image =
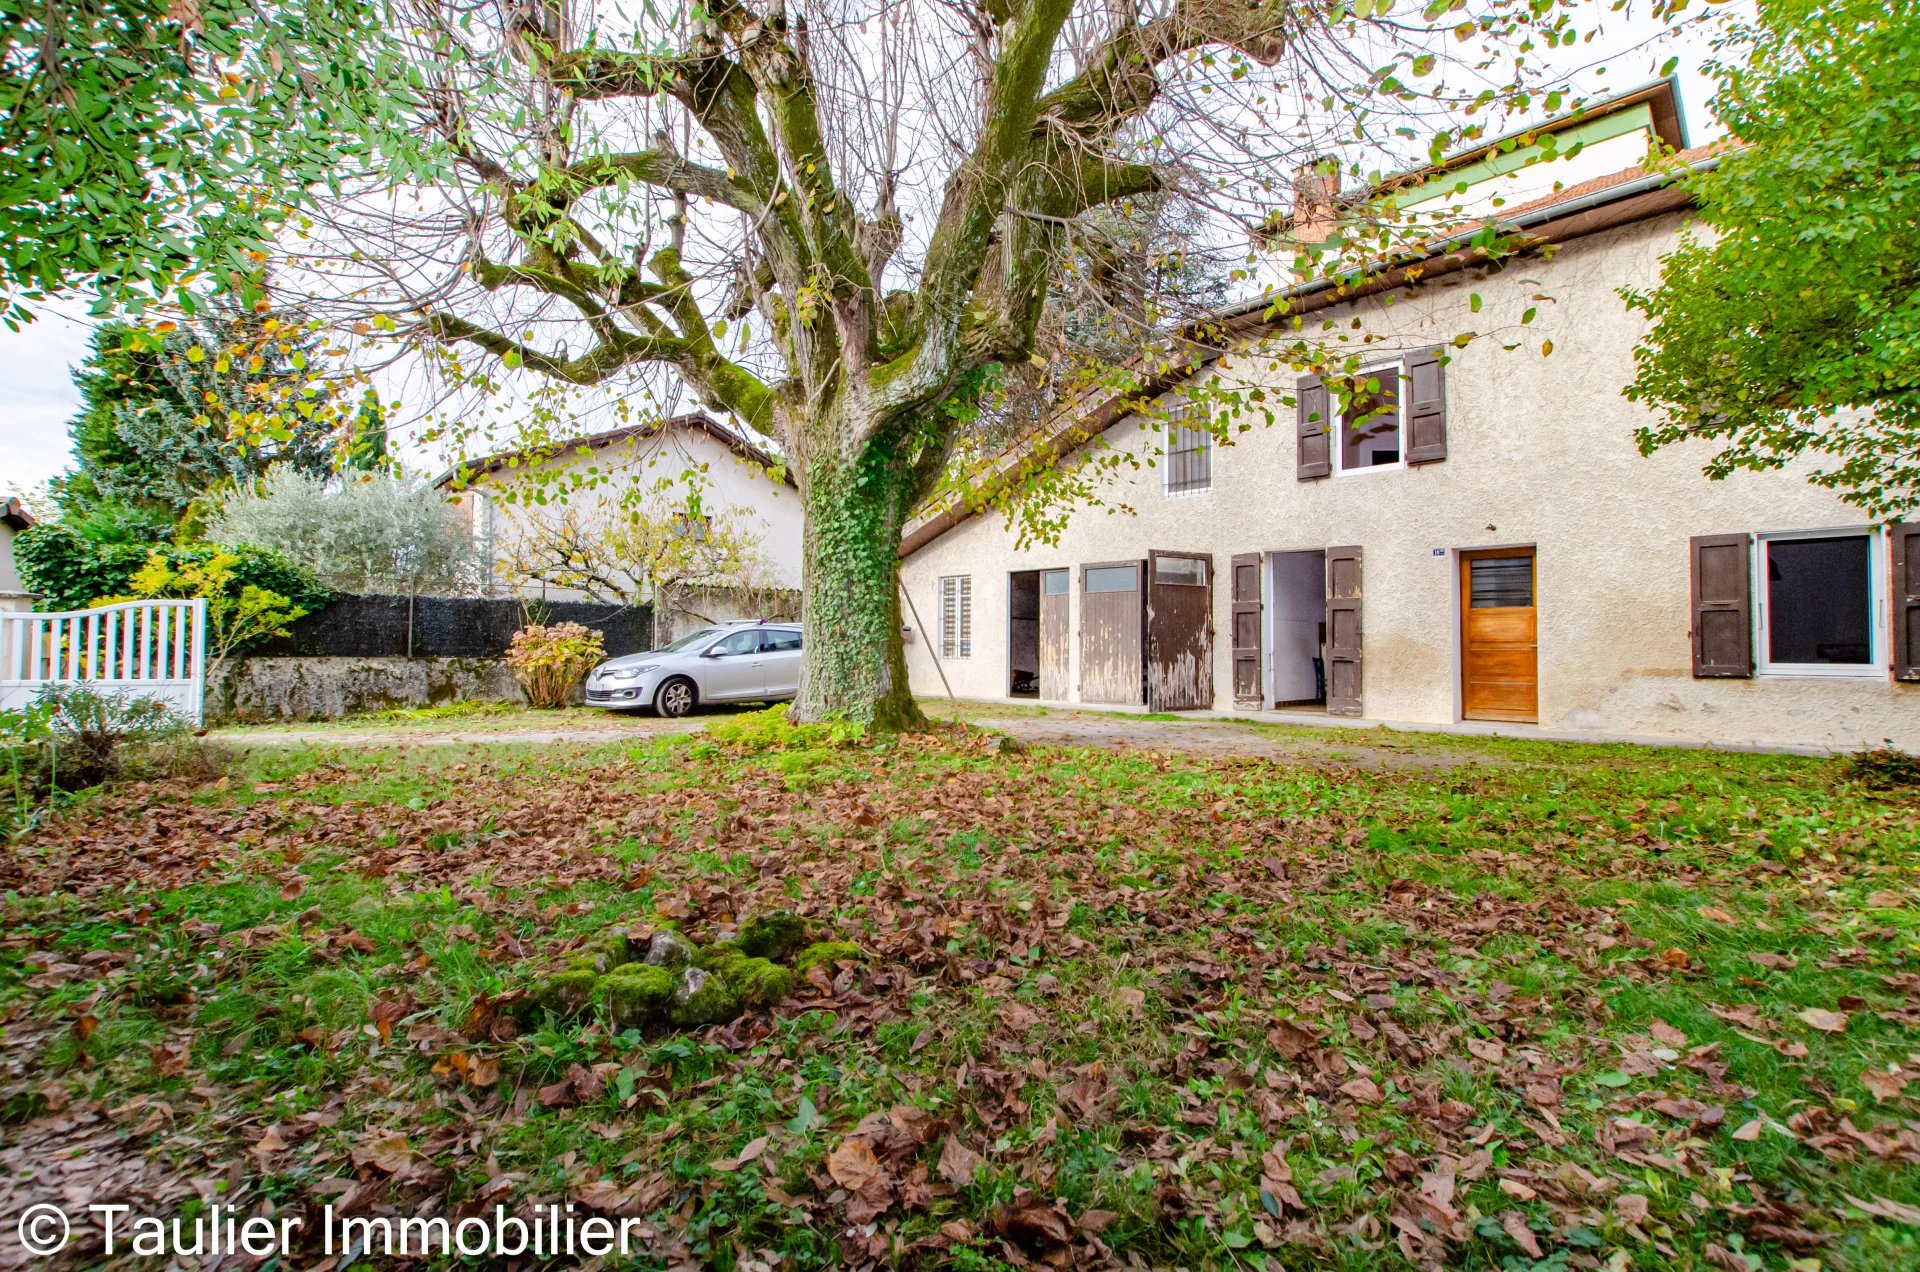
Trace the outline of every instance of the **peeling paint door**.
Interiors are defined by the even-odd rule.
[[[1070,616],[1070,571],[1062,569],[1041,572],[1039,606],[1039,698],[1048,701],[1065,701],[1069,698]]]
[[[1148,709],[1158,711],[1210,708],[1213,694],[1212,635],[1212,556],[1204,554],[1151,551],[1148,560],[1146,692]]]
[[[1144,604],[1142,586],[1143,562],[1125,561],[1082,566],[1081,643],[1081,702],[1137,706],[1143,701]]]
[[[1358,717],[1363,714],[1362,679],[1363,630],[1362,625],[1362,552],[1359,546],[1340,546],[1326,549],[1327,705],[1328,714]]]

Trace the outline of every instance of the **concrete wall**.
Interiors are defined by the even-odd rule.
[[[1364,551],[1364,715],[1373,719],[1444,724],[1458,720],[1458,554],[1465,549],[1537,545],[1540,725],[1553,730],[1737,743],[1850,747],[1885,740],[1920,749],[1920,686],[1892,684],[1887,677],[1696,680],[1690,676],[1689,535],[1864,526],[1865,517],[1792,471],[1709,481],[1700,472],[1707,448],[1675,448],[1642,458],[1632,437],[1645,412],[1621,396],[1643,326],[1615,294],[1619,285],[1651,285],[1681,223],[1671,216],[1575,241],[1550,260],[1524,259],[1489,277],[1453,276],[1416,290],[1313,315],[1333,338],[1368,339],[1381,357],[1481,332],[1446,368],[1448,459],[1420,467],[1296,481],[1293,410],[1276,399],[1294,385],[1294,372],[1251,351],[1229,359],[1216,374],[1273,390],[1274,427],[1257,427],[1216,450],[1211,493],[1166,497],[1159,468],[1122,469],[1100,489],[1107,507],[1078,510],[1055,545],[1022,552],[998,513],[974,519],[916,553],[904,566],[905,584],[930,624],[939,576],[973,575],[974,657],[945,664],[955,691],[964,696],[1005,697],[1006,572],[1145,556],[1147,549],[1211,552],[1215,563],[1215,707],[1232,708],[1227,567],[1232,554],[1360,545]],[[939,694],[930,632],[916,634],[907,651],[916,692]],[[1127,422],[1105,439],[1150,459],[1161,453],[1159,430]],[[1077,570],[1072,601],[1076,634],[1081,600]],[[1519,324],[1527,307],[1539,309],[1532,325]]]
[[[347,715],[396,708],[420,707],[458,701],[523,702],[523,694],[503,658],[288,657],[256,657],[234,661],[221,670],[218,684],[208,685],[208,716],[229,721],[288,721],[337,719]]]
[[[759,567],[755,585],[798,590],[802,579],[801,533],[803,517],[798,493],[702,429],[670,426],[652,435],[632,438],[581,454],[572,451],[531,469],[502,469],[475,480],[476,490],[492,493],[475,533],[490,547],[497,567],[518,519],[556,515],[563,505],[520,502],[497,497],[508,486],[545,493],[551,501],[564,491],[569,504],[597,517],[608,515],[630,488],[650,489],[664,478],[675,479],[690,469],[699,475],[702,504],[710,516],[727,518],[740,530],[758,539]],[[520,585],[519,593],[557,600],[588,600],[579,590],[535,583]],[[676,503],[685,498],[685,486],[665,498]]]

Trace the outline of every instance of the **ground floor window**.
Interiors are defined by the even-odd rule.
[[[1864,531],[1759,535],[1756,557],[1760,669],[1773,672],[1835,674],[1871,671],[1882,661],[1877,630],[1878,582],[1873,535]]]
[[[972,601],[970,576],[947,576],[939,579],[940,641],[941,657],[948,659],[962,659],[970,657],[972,638]]]

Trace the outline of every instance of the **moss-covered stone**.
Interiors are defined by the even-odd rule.
[[[670,928],[663,928],[655,933],[649,942],[644,961],[647,965],[666,968],[676,971],[693,963],[699,953],[692,942],[678,932]]]
[[[574,951],[566,960],[568,969],[592,971],[596,974],[604,974],[634,961],[634,952],[626,935],[619,932],[606,932],[594,938]]]
[[[693,966],[681,968],[673,987],[668,1008],[668,1019],[677,1027],[690,1028],[734,1020],[740,1013],[740,1000],[723,977]]]
[[[591,1000],[599,974],[589,969],[571,969],[551,975],[526,1001],[531,1009],[522,1018],[535,1019],[545,1013],[564,1018],[579,1014]]]
[[[806,944],[807,934],[804,920],[789,911],[774,911],[749,920],[741,927],[738,942],[739,949],[749,957],[773,960],[783,960]]]
[[[593,995],[604,1009],[613,1028],[619,1030],[643,1028],[658,1023],[665,1018],[676,991],[676,974],[664,968],[639,964],[628,964],[599,977]]]
[[[753,1009],[772,1006],[791,992],[794,976],[792,971],[765,958],[751,958],[736,954],[722,974],[726,982],[738,997],[743,1007]]]
[[[829,941],[814,944],[801,951],[794,961],[794,970],[803,976],[814,967],[821,967],[831,973],[835,964],[846,961],[863,962],[866,954],[855,943],[840,941]]]

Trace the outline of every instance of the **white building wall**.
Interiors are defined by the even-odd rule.
[[[1232,554],[1360,545],[1364,552],[1364,715],[1373,719],[1442,724],[1458,721],[1458,552],[1487,547],[1536,544],[1540,725],[1553,730],[1747,744],[1854,746],[1887,740],[1920,749],[1920,688],[1886,678],[1692,679],[1688,537],[1726,532],[1862,527],[1865,517],[1793,471],[1708,480],[1700,473],[1708,448],[1672,448],[1642,458],[1632,436],[1646,412],[1622,396],[1643,322],[1624,308],[1616,287],[1651,284],[1681,222],[1671,216],[1575,241],[1549,261],[1525,259],[1488,278],[1453,275],[1411,293],[1321,312],[1307,321],[1337,335],[1356,316],[1382,356],[1482,333],[1446,367],[1448,458],[1416,468],[1297,481],[1293,409],[1277,401],[1296,376],[1251,354],[1233,357],[1217,373],[1272,388],[1276,420],[1215,449],[1211,494],[1165,497],[1158,468],[1120,471],[1103,490],[1107,507],[1078,510],[1056,544],[1017,553],[1014,535],[997,513],[972,519],[907,560],[903,579],[927,624],[934,624],[936,579],[949,574],[974,576],[974,656],[944,666],[958,695],[1005,697],[1008,571],[1074,567],[1072,685],[1078,686],[1079,564],[1143,557],[1149,549],[1210,552],[1214,562],[1214,706],[1232,708],[1228,563]],[[940,694],[930,632],[916,634],[907,651],[915,691]],[[1127,423],[1109,432],[1107,442],[1157,455],[1158,432]],[[1531,326],[1518,322],[1526,307],[1539,309]]]
[[[550,500],[565,490],[570,504],[598,516],[607,516],[631,487],[651,488],[663,478],[675,478],[689,468],[701,470],[703,507],[711,516],[729,516],[737,526],[757,536],[769,587],[799,589],[802,579],[802,510],[797,492],[702,429],[671,426],[652,436],[628,439],[581,454],[571,450],[530,470],[504,469],[486,475],[474,483],[487,497],[491,541],[497,566],[517,518],[558,515],[563,505],[531,503],[500,497],[507,486],[546,491]],[[584,599],[575,589],[539,586],[536,582],[518,590],[554,600]]]

